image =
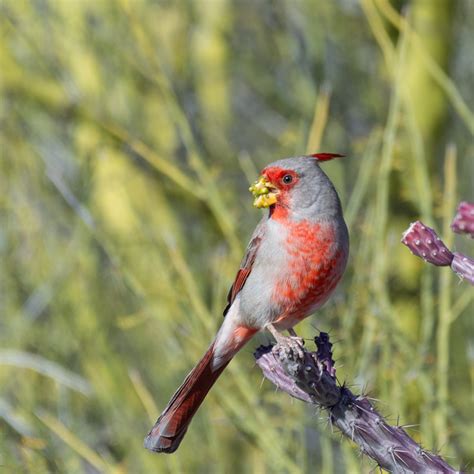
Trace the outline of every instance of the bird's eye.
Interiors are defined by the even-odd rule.
[[[293,176],[289,174],[288,174],[284,176],[283,176],[282,180],[284,184],[290,184],[293,180]]]

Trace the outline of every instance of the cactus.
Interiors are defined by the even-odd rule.
[[[424,449],[411,438],[401,426],[391,426],[374,407],[367,397],[354,395],[349,389],[337,381],[332,354],[332,346],[327,333],[322,332],[315,339],[317,352],[310,352],[305,349],[295,351],[280,343],[274,346],[260,346],[255,353],[256,362],[262,371],[264,376],[280,389],[295,398],[314,404],[327,410],[331,424],[336,427],[348,438],[358,445],[362,453],[376,461],[380,467],[394,473],[414,472],[419,473],[454,473],[459,472],[448,464],[439,456]]]
[[[474,238],[474,204],[464,201],[459,203],[456,215],[451,225],[453,232],[462,234],[463,233],[468,234],[472,238]]]
[[[456,273],[462,278],[467,280],[474,286],[474,259],[457,252],[453,253],[453,260],[451,263],[451,269]]]
[[[410,225],[403,235],[401,242],[411,250],[413,254],[436,266],[449,266],[458,276],[474,285],[474,259],[460,253],[450,251],[432,228],[425,226],[421,221],[416,221]],[[465,213],[462,222],[463,232],[474,226],[474,219],[471,215],[471,222],[465,216],[474,210],[474,206],[472,206],[471,211]],[[459,210],[466,203],[461,203],[458,209],[458,214],[454,220],[452,225],[452,229],[455,223],[457,227],[462,218],[458,219]]]
[[[401,242],[407,246],[412,252],[415,255],[436,266],[449,266],[453,259],[453,255],[445,245],[433,229],[424,225],[421,221],[413,222],[404,234],[403,234]]]

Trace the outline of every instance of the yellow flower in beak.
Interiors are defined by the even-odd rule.
[[[258,208],[267,208],[276,203],[277,201],[277,188],[262,175],[251,187],[250,185],[249,191],[254,195],[255,199],[253,205]]]

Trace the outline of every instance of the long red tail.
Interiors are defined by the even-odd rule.
[[[188,375],[176,392],[145,439],[144,445],[148,449],[156,452],[171,453],[177,449],[194,415],[209,391],[219,376],[230,361],[230,359],[214,370],[212,366],[214,351],[214,342],[200,361]]]

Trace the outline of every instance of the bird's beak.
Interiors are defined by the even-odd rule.
[[[275,185],[268,181],[265,176],[261,176],[251,187],[250,185],[249,191],[253,194],[255,198],[253,204],[256,208],[265,208],[269,207],[277,202],[277,197],[278,191]]]

